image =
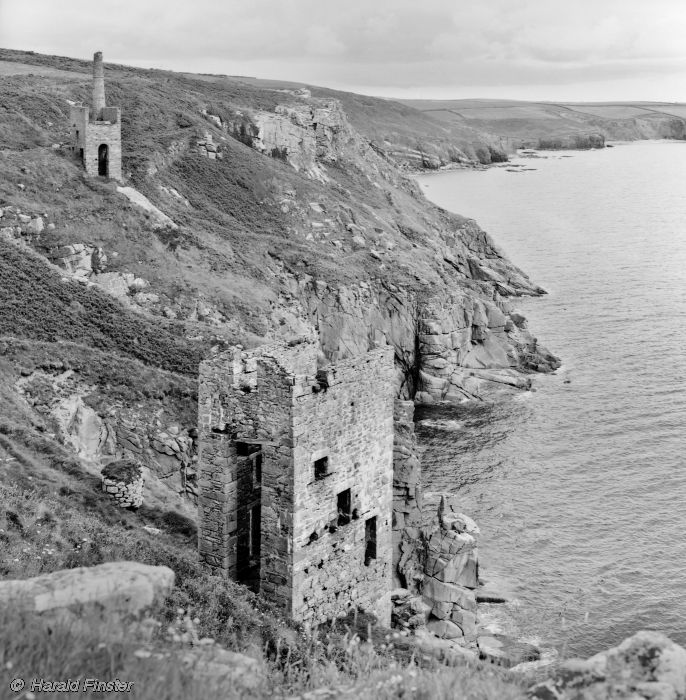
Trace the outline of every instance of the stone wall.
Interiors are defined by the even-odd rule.
[[[392,350],[389,346],[318,371],[319,347],[306,341],[287,347],[267,346],[252,352],[229,351],[201,365],[199,398],[200,438],[200,554],[203,561],[237,579],[243,574],[238,547],[242,476],[238,450],[249,444],[258,445],[261,453],[261,495],[260,593],[296,619],[311,623],[345,614],[352,605],[377,613],[386,624],[390,619],[391,557],[391,518],[393,369]],[[327,458],[326,472],[315,476],[314,461]],[[371,518],[375,518],[374,546],[370,545],[372,526]],[[339,495],[349,489],[349,500]]]
[[[70,128],[72,147],[75,154],[82,159],[87,173],[92,176],[98,176],[98,149],[101,144],[107,144],[108,150],[109,177],[118,180],[122,180],[121,163],[121,138],[120,109],[116,107],[105,107],[101,112],[102,120],[96,121],[89,119],[89,107],[77,104],[70,106]]]
[[[98,149],[101,144],[108,144],[108,175],[110,179],[122,180],[121,165],[121,126],[119,117],[116,122],[89,122],[86,127],[84,154],[84,165],[87,173],[92,176],[98,176]],[[117,108],[117,117],[120,112]]]
[[[201,139],[197,140],[196,144],[199,154],[204,156],[212,160],[223,158],[223,154],[220,150],[217,144],[214,143],[212,134],[208,131],[206,131]]]
[[[70,105],[70,126],[71,140],[74,152],[80,157],[85,150],[86,131],[89,118],[89,107],[76,104],[78,105]]]
[[[104,477],[102,479],[102,489],[116,502],[119,507],[137,509],[142,505],[143,501],[144,478],[142,477],[130,483],[128,483]]]
[[[339,363],[318,377],[322,382],[320,391],[312,392],[312,383],[303,382],[296,390],[293,427],[295,470],[294,553],[294,614],[298,619],[320,621],[346,613],[351,605],[374,612],[387,624],[390,620],[390,602],[392,551],[391,517],[392,505],[393,395],[393,364],[391,347],[385,347]],[[366,557],[365,537],[366,522],[375,517],[376,531],[375,558]],[[349,488],[351,518],[339,518],[338,497]],[[315,475],[314,460],[327,457],[328,462],[327,474],[318,480]]]
[[[237,554],[239,469],[236,442],[259,442],[262,451],[261,516],[261,587],[266,595],[280,603],[290,612],[291,604],[290,536],[292,529],[292,451],[291,426],[293,374],[304,365],[316,367],[317,349],[307,343],[292,347],[288,359],[291,375],[275,361],[268,365],[257,360],[271,352],[278,358],[278,346],[264,346],[260,350],[249,352],[231,350],[201,364],[199,394],[199,508],[200,530],[199,544],[201,559],[210,566],[225,571],[231,578],[239,578]]]

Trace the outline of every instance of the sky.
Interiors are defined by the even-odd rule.
[[[686,101],[686,0],[440,0],[0,0],[0,47],[85,58],[102,49],[106,61],[148,67],[288,80],[387,97],[452,99],[473,97],[569,101],[636,100]]]

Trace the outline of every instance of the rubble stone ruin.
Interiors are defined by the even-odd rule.
[[[119,107],[106,107],[102,53],[95,52],[93,64],[93,86],[92,109],[79,103],[70,106],[70,120],[73,149],[75,153],[82,161],[86,171],[89,175],[121,180],[121,111]]]
[[[376,614],[383,623],[390,624],[392,578],[393,382],[393,349],[387,346],[318,369],[319,348],[314,342],[305,341],[265,346],[252,351],[230,350],[200,364],[199,412],[200,482],[199,506],[200,514],[199,546],[202,562],[232,578],[259,586],[260,594],[295,619],[310,625],[344,615],[353,607]]]

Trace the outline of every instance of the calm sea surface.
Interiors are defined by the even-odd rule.
[[[548,296],[518,303],[539,341],[562,358],[563,366],[555,375],[537,378],[534,390],[495,405],[432,407],[418,411],[425,486],[460,493],[465,511],[477,519],[482,529],[480,552],[486,578],[504,579],[519,604],[516,613],[524,632],[569,653],[587,656],[609,646],[640,629],[659,629],[686,645],[686,142],[641,142],[599,151],[542,153],[546,158],[513,160],[535,170],[508,172],[504,167],[480,171],[456,171],[424,176],[418,180],[428,197],[441,206],[475,219],[491,234],[509,258],[549,292]]]

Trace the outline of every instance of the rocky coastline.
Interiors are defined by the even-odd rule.
[[[33,130],[31,148],[25,148],[23,132],[10,152],[0,200],[0,278],[6,287],[0,354],[6,376],[0,456],[8,472],[14,463],[38,465],[63,479],[76,475],[128,517],[143,505],[163,513],[157,524],[187,520],[192,533],[197,499],[196,371],[178,360],[182,352],[214,355],[229,344],[250,347],[300,334],[317,340],[326,361],[361,355],[376,345],[391,345],[395,353],[394,536],[397,570],[393,617],[400,634],[428,652],[454,660],[486,660],[505,667],[537,662],[540,651],[497,630],[486,611],[507,600],[478,568],[478,528],[454,495],[423,493],[413,417],[415,403],[489,401],[530,387],[534,373],[556,371],[560,360],[539,344],[516,305],[518,298],[546,293],[510,262],[478,224],[429,204],[408,172],[491,167],[503,150],[487,149],[480,158],[464,149],[445,150],[441,142],[417,150],[390,133],[385,142],[362,132],[340,99],[299,91],[253,90],[230,82],[229,98],[203,80],[142,75],[118,75],[132,154],[126,166],[133,187],[117,188],[84,179],[62,139],[60,108],[51,105],[50,122],[30,107],[37,85],[11,81],[8,100]],[[595,697],[678,699],[685,697],[683,650],[662,637],[641,633],[619,647],[583,663],[567,662],[556,676],[531,692],[540,700]],[[141,322],[133,339],[124,342],[116,324],[98,326],[97,341],[87,348],[79,334],[106,316],[108,323],[120,317]],[[159,344],[171,326],[180,339],[157,358],[140,351],[148,332]],[[63,585],[80,589],[62,576],[26,586],[26,601]],[[103,465],[134,462],[135,478],[108,478]],[[58,103],[83,93],[75,60],[76,80],[62,85]],[[169,131],[152,135],[146,131],[149,113],[164,115]],[[9,315],[14,297],[22,300],[21,314]],[[161,588],[168,594],[172,584],[166,570]],[[146,534],[156,538],[161,529],[146,524]]]

